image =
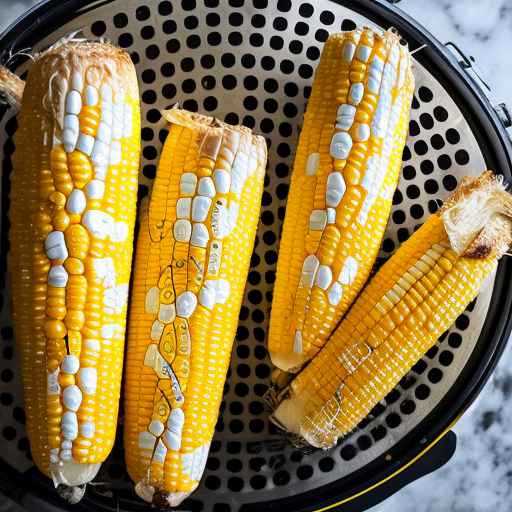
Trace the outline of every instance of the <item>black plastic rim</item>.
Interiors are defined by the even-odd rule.
[[[512,292],[508,285],[512,279],[512,263],[507,259],[500,262],[493,292],[485,323],[470,360],[448,393],[423,421],[389,451],[357,471],[335,482],[305,493],[278,500],[241,506],[241,512],[259,512],[280,510],[303,512],[333,508],[354,496],[359,496],[337,510],[363,510],[376,503],[381,492],[379,484],[390,478],[418,457],[426,447],[435,442],[463,413],[476,398],[493,371],[505,347],[512,328]],[[413,19],[385,0],[328,0],[353,10],[383,27],[396,27],[412,49],[427,45],[414,56],[449,92],[471,127],[479,143],[488,168],[496,170],[508,180],[512,180],[512,145],[505,129],[480,87],[472,80],[449,50]],[[116,1],[112,0],[44,0],[11,25],[0,37],[0,49],[15,51],[34,45],[63,24],[88,11]],[[65,509],[65,505],[56,495],[49,480],[40,477],[36,469],[22,475],[0,458],[0,489],[17,501],[32,495],[35,501],[30,500],[34,506],[41,495],[45,501]],[[98,500],[88,494],[80,504],[68,510],[116,510],[116,500]],[[198,502],[192,499],[185,502],[183,507],[188,510],[197,510]],[[398,482],[393,490],[388,495],[400,488]],[[140,510],[148,509],[141,501]],[[123,500],[120,496],[119,507],[123,508]]]

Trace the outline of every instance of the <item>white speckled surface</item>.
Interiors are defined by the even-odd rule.
[[[478,399],[455,428],[459,444],[456,454],[450,463],[439,471],[416,482],[374,509],[373,512],[509,512],[512,508],[512,346],[508,346],[492,378]],[[402,0],[400,7],[425,26],[442,42],[455,41],[466,53],[474,56],[483,76],[493,88],[493,97],[497,103],[503,101],[512,106],[512,88],[510,84],[510,50],[512,46],[512,0]],[[0,0],[0,31],[35,3],[31,0]],[[11,508],[0,496],[0,511],[13,511],[19,509]]]

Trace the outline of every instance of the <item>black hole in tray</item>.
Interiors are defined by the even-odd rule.
[[[435,384],[441,381],[443,376],[443,372],[440,369],[436,368],[432,368],[428,373],[428,379],[431,383]]]
[[[400,409],[402,413],[407,415],[411,414],[415,411],[416,407],[416,405],[414,401],[408,399],[403,401],[400,405]]]
[[[412,136],[417,136],[420,132],[420,128],[418,124],[415,120],[411,120],[409,123],[409,134]]]
[[[288,484],[290,480],[290,476],[288,472],[284,470],[283,470],[276,472],[273,478],[273,483],[277,486],[282,486]]]
[[[341,24],[341,29],[342,31],[346,31],[355,30],[357,26],[355,22],[349,19],[344,19]]]
[[[267,479],[262,475],[256,475],[252,477],[251,476],[250,483],[251,487],[256,490],[258,490],[263,489],[266,485]]]
[[[427,113],[422,113],[420,116],[420,123],[424,129],[432,129],[434,126],[434,121],[431,115]]]
[[[420,164],[420,169],[423,174],[427,175],[431,174],[434,170],[434,166],[431,160],[423,160]]]
[[[243,479],[236,477],[232,477],[228,479],[228,483],[227,485],[229,489],[230,490],[234,492],[238,492],[242,490],[244,486],[244,482]]]
[[[413,180],[416,176],[416,172],[415,168],[411,165],[407,165],[403,167],[402,176],[403,174],[404,179],[409,180]]]
[[[462,337],[459,333],[453,332],[449,334],[448,339],[448,345],[453,348],[458,348],[461,346],[462,342]]]
[[[433,97],[433,95],[432,91],[428,88],[424,86],[421,86],[418,91],[418,95],[422,102],[428,102],[432,101]]]
[[[382,425],[377,425],[376,427],[372,428],[370,432],[372,436],[375,441],[379,441],[385,437],[387,432],[386,428]]]
[[[363,435],[359,437],[358,436],[357,443],[360,450],[364,451],[368,449],[372,446],[372,442],[371,438],[367,435]]]
[[[427,385],[423,384],[420,384],[415,390],[415,395],[417,399],[423,400],[427,399],[430,395],[430,389]]]
[[[457,130],[453,128],[449,128],[446,132],[446,140],[451,144],[456,144],[461,141],[460,140],[460,136]]]
[[[457,186],[457,181],[455,177],[451,175],[446,175],[448,176],[444,176],[442,180],[444,188],[448,191],[454,191]]]
[[[309,465],[298,466],[300,467],[297,470],[297,477],[301,480],[305,480],[310,478],[313,474],[313,467]]]
[[[442,122],[446,121],[447,120],[449,116],[447,111],[444,107],[440,106],[436,106],[433,111],[434,116],[437,121]]]
[[[439,357],[439,361],[444,367],[450,366],[453,360],[454,356],[452,352],[445,350],[440,353]]]
[[[396,413],[390,413],[386,418],[386,422],[387,426],[391,428],[395,428],[399,426],[401,424],[401,420],[400,416]]]
[[[467,151],[463,149],[459,149],[455,154],[455,161],[460,165],[464,165],[468,164],[470,159]]]
[[[438,134],[433,134],[430,140],[431,145],[434,149],[439,150],[441,149],[446,145],[442,136]]]

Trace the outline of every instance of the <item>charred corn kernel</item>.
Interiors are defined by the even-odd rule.
[[[36,466],[57,484],[72,486],[84,484],[94,477],[114,442],[120,388],[127,295],[131,260],[139,158],[139,103],[135,71],[128,55],[108,44],[71,42],[58,44],[37,57],[30,70],[19,115],[11,199],[11,250],[10,269],[13,276],[13,306],[14,326],[20,349],[26,405],[28,437]],[[98,247],[104,247],[109,247],[98,256]]]
[[[280,248],[270,323],[268,347],[273,363],[282,370],[295,373],[317,353],[356,297],[367,279],[377,255],[387,222],[401,164],[401,155],[405,142],[414,83],[408,49],[400,44],[398,35],[391,31],[380,34],[367,28],[330,36],[325,45],[312,90],[295,159]],[[326,271],[317,279],[321,266],[310,266],[313,256],[331,269],[328,281]]]
[[[149,201],[142,208],[129,319],[129,332],[125,389],[125,422],[124,441],[128,472],[136,484],[135,490],[142,498],[159,506],[176,506],[197,487],[205,465],[221,399],[257,225],[266,161],[266,147],[263,137],[252,136],[250,129],[228,125],[216,120],[177,109],[163,112],[169,123],[169,132],[163,150]]]
[[[313,446],[325,448],[333,445],[342,436],[353,430],[378,402],[385,397],[426,351],[434,345],[440,335],[451,325],[478,293],[486,278],[494,271],[501,256],[507,251],[512,239],[512,196],[506,192],[501,180],[487,172],[478,178],[465,181],[444,206],[404,243],[368,284],[322,350],[292,381],[284,399],[274,412],[273,419],[279,426],[302,437]],[[426,294],[416,291],[427,281],[433,285]],[[436,266],[439,279],[431,279]],[[441,260],[450,261],[450,265],[437,265]],[[363,327],[355,332],[353,325]]]

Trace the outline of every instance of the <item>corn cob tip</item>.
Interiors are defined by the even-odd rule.
[[[499,258],[507,251],[512,241],[512,196],[507,192],[501,176],[496,176],[490,171],[486,171],[476,178],[465,178],[458,189],[447,199],[439,212],[444,224],[451,246],[456,253],[469,258],[484,259],[491,256]]]
[[[50,469],[50,474],[56,489],[61,486],[70,487],[74,487],[81,486],[91,481],[97,474],[101,465],[100,463],[88,464],[81,464],[70,460],[72,461],[62,461],[58,463],[51,464]]]
[[[188,111],[179,107],[176,103],[174,106],[161,112],[163,117],[169,124],[173,124],[194,129],[201,127],[223,128],[221,129],[237,132],[241,135],[248,135],[252,137],[253,141],[257,141],[266,145],[264,137],[260,135],[255,135],[250,128],[242,125],[233,125],[222,121],[214,117]],[[222,139],[219,133],[218,140],[216,138],[209,143],[212,147],[216,144],[220,145]],[[208,148],[201,147],[203,151]]]
[[[0,104],[6,104],[18,110],[20,108],[24,87],[24,81],[5,67],[0,65]]]
[[[75,505],[75,504],[79,503],[85,494],[86,484],[78,486],[71,486],[59,485],[57,488],[57,492],[62,499],[71,505]]]
[[[144,480],[139,482],[135,486],[135,492],[141,499],[161,509],[166,509],[179,506],[191,493],[183,492],[173,492],[171,493],[155,489],[155,488]]]
[[[273,364],[285,374],[290,373],[294,374],[298,372],[303,365],[305,361],[305,359],[302,353],[293,352],[283,352],[269,351],[269,355]]]

